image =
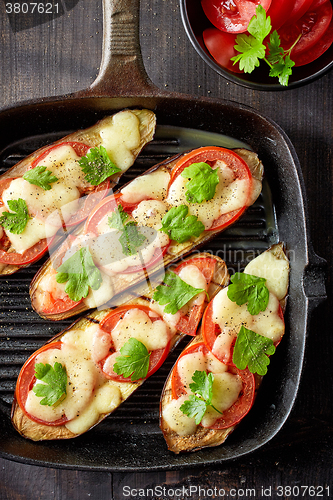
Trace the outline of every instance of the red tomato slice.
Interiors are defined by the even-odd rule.
[[[293,2],[289,2],[293,5],[293,8],[291,12],[285,22],[286,25],[291,25],[293,24],[304,15],[311,6],[313,4],[313,0],[294,0]]]
[[[31,390],[35,382],[35,362],[36,356],[40,353],[50,349],[61,349],[62,343],[60,341],[49,343],[43,346],[34,353],[25,363],[22,368],[18,377],[15,394],[17,402],[22,410],[28,418],[40,424],[51,426],[58,426],[63,424],[68,421],[67,417],[65,416],[57,420],[52,422],[48,422],[37,418],[26,411],[25,406],[29,391]]]
[[[292,57],[295,63],[295,66],[302,66],[310,63],[317,59],[329,49],[333,42],[333,17],[328,28],[317,44],[308,50],[302,52],[298,55]]]
[[[45,150],[39,155],[35,158],[29,167],[29,169],[35,168],[38,164],[48,156],[53,150],[63,146],[67,145],[73,148],[76,154],[80,157],[85,156],[90,148],[91,147],[83,143],[72,141],[66,141],[51,146]]]
[[[206,162],[212,166],[217,160],[223,160],[232,170],[236,178],[240,180],[246,180],[248,188],[248,198],[249,198],[252,186],[252,175],[246,162],[238,155],[232,151],[221,147],[207,146],[192,151],[180,158],[172,170],[169,188],[177,176],[187,167],[193,163],[202,162]],[[207,231],[221,230],[233,223],[243,214],[247,207],[244,206],[239,209],[222,215],[214,221],[211,227]]]
[[[183,333],[188,335],[195,336],[198,325],[201,318],[206,305],[205,301],[201,305],[194,305],[190,311],[189,314],[182,316],[176,326],[177,330]],[[209,285],[213,277],[216,264],[216,259],[208,257],[204,257],[202,258],[194,258],[184,262],[179,265],[174,271],[175,273],[179,274],[182,269],[187,266],[192,265],[196,266],[201,272],[204,276],[208,285]]]
[[[98,234],[97,227],[101,220],[107,215],[115,211],[120,203],[124,210],[130,215],[134,209],[138,206],[138,203],[134,204],[128,203],[123,200],[121,193],[117,193],[117,194],[107,197],[98,204],[91,215],[87,220],[85,226],[85,232],[88,233]],[[165,255],[169,247],[170,243],[162,248],[157,248],[148,264],[129,267],[121,273],[123,274],[127,274],[151,268],[157,262]]]
[[[33,246],[28,249],[22,253],[11,252],[7,252],[3,250],[0,250],[0,263],[8,265],[25,265],[30,264],[36,261],[42,257],[48,249],[52,242],[54,238],[47,239],[41,240]]]
[[[234,64],[230,59],[235,56],[239,54],[234,47],[236,43],[235,39],[237,35],[229,33],[224,32],[214,27],[206,29],[203,33],[203,37],[204,43],[209,52],[218,64],[227,69],[233,72],[239,73],[243,72],[239,68],[239,63]]]
[[[230,427],[237,424],[249,411],[253,404],[255,393],[255,382],[254,375],[247,370],[240,370],[235,367],[231,366],[227,370],[241,377],[243,383],[243,387],[238,399],[231,407],[223,412],[221,418],[217,419],[213,425],[208,428],[213,429],[222,429]],[[171,373],[171,382],[172,398],[177,399],[182,395],[186,394],[181,378],[178,371],[178,362],[183,356],[197,352],[201,352],[204,354],[208,354],[209,350],[205,344],[201,342],[187,348],[180,355]]]
[[[271,6],[269,8],[267,14],[271,19],[272,31],[279,29],[284,23],[288,22],[292,11],[294,7],[295,2],[288,0],[272,0]]]
[[[157,313],[151,310],[148,306],[140,305],[129,305],[125,306],[120,306],[109,313],[100,323],[100,328],[102,329],[111,335],[113,330],[117,324],[124,316],[129,309],[139,309],[144,311],[148,316],[150,312],[153,316],[149,316],[152,322],[163,319]],[[165,348],[158,349],[151,351],[148,372],[145,379],[149,377],[158,370],[165,360],[170,350],[170,340]],[[121,375],[111,375],[104,372],[103,368],[106,358],[100,361],[99,364],[105,376],[110,379],[122,382],[131,382],[131,377],[125,378]]]
[[[301,34],[300,38],[291,52],[291,58],[292,60],[306,51],[307,52],[318,44],[321,45],[321,39],[330,25],[332,18],[332,5],[330,0],[325,0],[327,1],[316,6],[316,2],[294,25],[285,25],[278,31],[281,41],[281,45],[285,50],[290,48]]]
[[[42,310],[43,314],[58,314],[63,313],[69,311],[73,309],[83,301],[83,298],[79,301],[74,301],[70,299],[68,295],[66,295],[62,298],[54,298],[50,292],[49,294],[45,295],[43,303],[43,308]]]
[[[271,0],[202,0],[202,7],[207,17],[214,26],[222,31],[230,33],[242,33],[246,31],[250,20],[256,13],[256,9],[259,4],[267,11],[271,4]]]

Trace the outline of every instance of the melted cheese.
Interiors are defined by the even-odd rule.
[[[135,338],[144,344],[149,351],[160,349],[166,347],[170,337],[169,329],[165,323],[161,320],[152,321],[145,311],[136,308],[128,310],[122,319],[116,325],[112,332],[112,338],[116,351],[120,351],[121,347],[131,338]]]
[[[186,185],[189,180],[179,175],[175,180],[170,187],[167,199],[168,203],[173,206],[186,205],[189,207],[189,214],[196,216],[204,224],[205,229],[209,229],[213,223],[219,216],[241,208],[247,203],[249,192],[248,182],[245,180],[234,179],[233,171],[222,161],[216,162],[218,170],[219,184],[217,185],[215,195],[211,200],[200,203],[189,203],[186,198]]]
[[[144,200],[146,201],[141,201],[135,210],[133,210],[132,215],[138,226],[148,226],[158,230],[162,227],[162,219],[167,212],[168,208],[166,204],[161,201],[155,200]]]
[[[141,139],[140,132],[140,122],[138,117],[129,110],[125,110],[114,115],[107,121],[105,126],[100,130],[102,145],[106,150],[112,161],[123,171],[127,170],[133,163],[135,159],[132,151],[139,147]]]
[[[39,354],[36,358],[36,363],[49,363],[52,367],[56,361],[65,366],[67,375],[67,396],[57,407],[42,405],[40,403],[41,398],[37,397],[33,391],[29,391],[26,403],[26,410],[34,416],[43,420],[51,422],[61,418],[64,413],[68,419],[72,419],[81,413],[87,406],[90,402],[96,382],[98,378],[98,370],[92,361],[79,350],[70,345],[64,345],[61,350],[57,349],[50,349]],[[40,380],[36,383],[42,383]]]
[[[167,404],[163,406],[162,412],[162,416],[167,425],[180,436],[185,436],[194,434],[197,428],[194,417],[193,419],[184,414],[180,409],[180,406],[189,398],[186,396],[182,396],[177,399],[173,399]]]
[[[266,251],[261,254],[250,262],[246,267],[244,271],[246,273],[261,277],[266,279],[266,285],[270,292],[274,293],[280,301],[287,295],[288,288],[289,268],[289,264],[287,260],[278,258],[270,251]]]
[[[161,201],[165,199],[168,185],[170,180],[170,175],[168,171],[163,169],[159,169],[148,174],[140,176],[131,181],[130,183],[121,190],[123,200],[129,203],[137,203],[143,200],[151,198],[155,200],[159,200]]]

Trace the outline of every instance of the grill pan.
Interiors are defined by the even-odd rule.
[[[239,222],[211,242],[203,249],[216,253],[226,261],[230,270],[241,270],[249,259],[280,240],[285,242],[291,265],[290,290],[286,315],[286,334],[271,362],[254,407],[224,445],[189,454],[175,455],[168,451],[158,425],[158,402],[164,381],[176,357],[175,352],[161,369],[112,415],[83,436],[70,441],[33,443],[24,439],[13,429],[10,420],[10,408],[17,375],[26,358],[47,340],[70,324],[69,320],[55,323],[42,320],[32,310],[29,298],[29,285],[40,264],[35,264],[12,276],[4,277],[0,283],[0,456],[30,464],[85,470],[132,471],[163,470],[218,463],[239,457],[257,449],[275,436],[289,415],[295,399],[301,374],[309,317],[312,309],[325,298],[324,261],[313,253],[307,228],[305,194],[299,162],[290,140],[274,122],[244,105],[216,99],[196,97],[162,91],[152,84],[145,72],[141,56],[138,32],[139,0],[104,0],[104,32],[103,55],[100,72],[93,85],[84,91],[60,97],[30,101],[0,112],[0,166],[3,171],[34,150],[59,138],[76,129],[87,127],[106,115],[127,107],[146,107],[155,111],[158,125],[156,137],[121,181],[126,182],[156,163],[173,154],[195,147],[212,144],[233,147],[247,145],[257,152],[265,167],[265,179],[262,195]]]

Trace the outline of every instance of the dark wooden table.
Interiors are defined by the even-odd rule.
[[[85,498],[100,500],[132,498],[199,498],[203,500],[210,498],[333,498],[332,468],[333,464],[332,326],[333,320],[332,286],[333,212],[332,205],[333,71],[305,87],[284,92],[261,92],[249,90],[228,82],[220,77],[204,64],[187,40],[182,24],[177,0],[143,0],[141,7],[141,21],[140,36],[144,63],[149,76],[158,87],[200,96],[217,97],[246,104],[276,121],[287,133],[294,145],[302,167],[308,198],[308,209],[312,239],[315,251],[328,262],[327,285],[328,299],[315,310],[310,323],[307,341],[305,362],[300,386],[295,405],[287,422],[277,436],[260,449],[244,457],[221,465],[170,472],[118,473],[53,469],[28,465],[0,458],[0,500],[37,499],[76,500]],[[63,0],[58,2],[59,15],[47,20],[42,14],[5,13],[5,0],[0,5],[1,36],[0,41],[0,108],[8,107],[27,99],[63,94],[88,87],[96,77],[101,56],[102,36],[102,1],[76,0]]]

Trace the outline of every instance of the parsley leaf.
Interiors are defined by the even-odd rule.
[[[275,347],[272,340],[242,326],[238,334],[234,348],[233,355],[233,362],[237,368],[243,370],[248,366],[250,373],[257,373],[262,376],[267,373],[267,367],[270,362],[268,355],[271,355],[275,353]]]
[[[37,166],[27,171],[22,178],[31,184],[41,187],[45,190],[50,190],[52,186],[51,187],[51,183],[58,181],[58,178],[52,174],[52,173],[49,169],[48,171],[46,166]]]
[[[143,343],[134,338],[130,338],[122,347],[120,350],[121,356],[117,356],[113,369],[117,374],[122,375],[126,378],[131,376],[131,381],[135,381],[146,377],[149,369],[149,360],[151,354]]]
[[[265,311],[269,298],[269,292],[265,284],[266,280],[265,278],[261,278],[256,276],[244,273],[235,273],[231,278],[231,283],[228,287],[227,294],[228,298],[239,306],[247,302],[247,308],[251,315],[256,315],[261,311]]]
[[[191,418],[195,418],[195,423],[198,425],[201,421],[205,413],[208,406],[212,406],[212,408],[221,414],[219,410],[212,405],[213,387],[214,376],[211,372],[207,374],[205,371],[200,371],[196,370],[192,377],[193,382],[189,386],[193,394],[190,395],[188,400],[185,401],[180,407],[180,409],[183,413]]]
[[[218,169],[214,169],[208,164],[204,162],[197,163],[194,163],[187,167],[182,171],[181,176],[190,180],[186,184],[187,191],[186,196],[187,201],[191,203],[200,203],[205,200],[207,201],[213,198],[215,194],[217,184],[219,184]]]
[[[127,220],[129,216],[128,215],[123,209],[122,205],[120,203],[117,208],[108,218],[108,224],[110,228],[113,228],[119,230],[123,230],[125,221]]]
[[[237,35],[235,49],[241,53],[231,58],[235,65],[239,61],[239,68],[246,73],[251,73],[254,69],[260,65],[260,59],[264,60],[270,67],[269,77],[279,77],[279,83],[284,86],[288,86],[289,77],[292,73],[292,68],[295,64],[290,57],[291,52],[301,36],[301,34],[291,47],[285,51],[280,45],[280,38],[276,30],[271,33],[271,26],[270,17],[266,17],[265,9],[259,4],[256,9],[256,14],[250,21],[248,28],[249,35],[245,34]],[[269,52],[266,57],[266,45],[262,42],[270,33],[270,38],[268,44],[267,43]]]
[[[61,283],[68,282],[65,288],[65,291],[72,301],[78,301],[88,296],[89,291],[89,287],[94,290],[98,290],[102,282],[102,277],[101,273],[94,263],[90,252],[88,248],[84,247],[76,252],[59,266],[57,269],[58,275],[57,273],[56,282]]]
[[[41,380],[44,384],[38,384],[34,385],[33,390],[37,397],[41,397],[43,398],[40,402],[41,405],[51,406],[55,405],[65,398],[67,394],[66,391],[67,379],[66,370],[61,363],[56,362],[53,367],[49,364],[37,363],[35,366],[35,376],[37,380]]]
[[[172,271],[168,271],[165,276],[162,284],[156,287],[156,290],[153,296],[153,300],[157,301],[161,305],[166,305],[165,310],[166,313],[176,314],[178,310],[182,308],[186,303],[199,293],[203,292],[206,290],[193,287],[182,280],[177,274]]]
[[[122,246],[123,253],[128,256],[134,255],[139,247],[143,244],[146,239],[146,237],[138,231],[137,224],[135,221],[131,221],[126,223],[124,227],[123,232],[119,239]]]
[[[12,212],[3,211],[0,219],[0,223],[5,229],[14,234],[21,234],[24,230],[30,217],[28,213],[28,208],[26,203],[23,199],[19,198],[18,200],[8,200],[8,207]]]
[[[99,147],[91,148],[88,152],[86,156],[80,158],[79,163],[83,171],[86,175],[85,176],[86,181],[95,186],[100,184],[110,176],[121,171],[111,160],[107,153],[106,149],[102,146]]]
[[[177,241],[179,244],[189,240],[193,236],[198,237],[205,229],[204,224],[193,215],[187,215],[189,208],[185,205],[179,205],[181,206],[171,208],[164,216],[162,220],[162,228],[158,230],[165,232],[173,240]]]

